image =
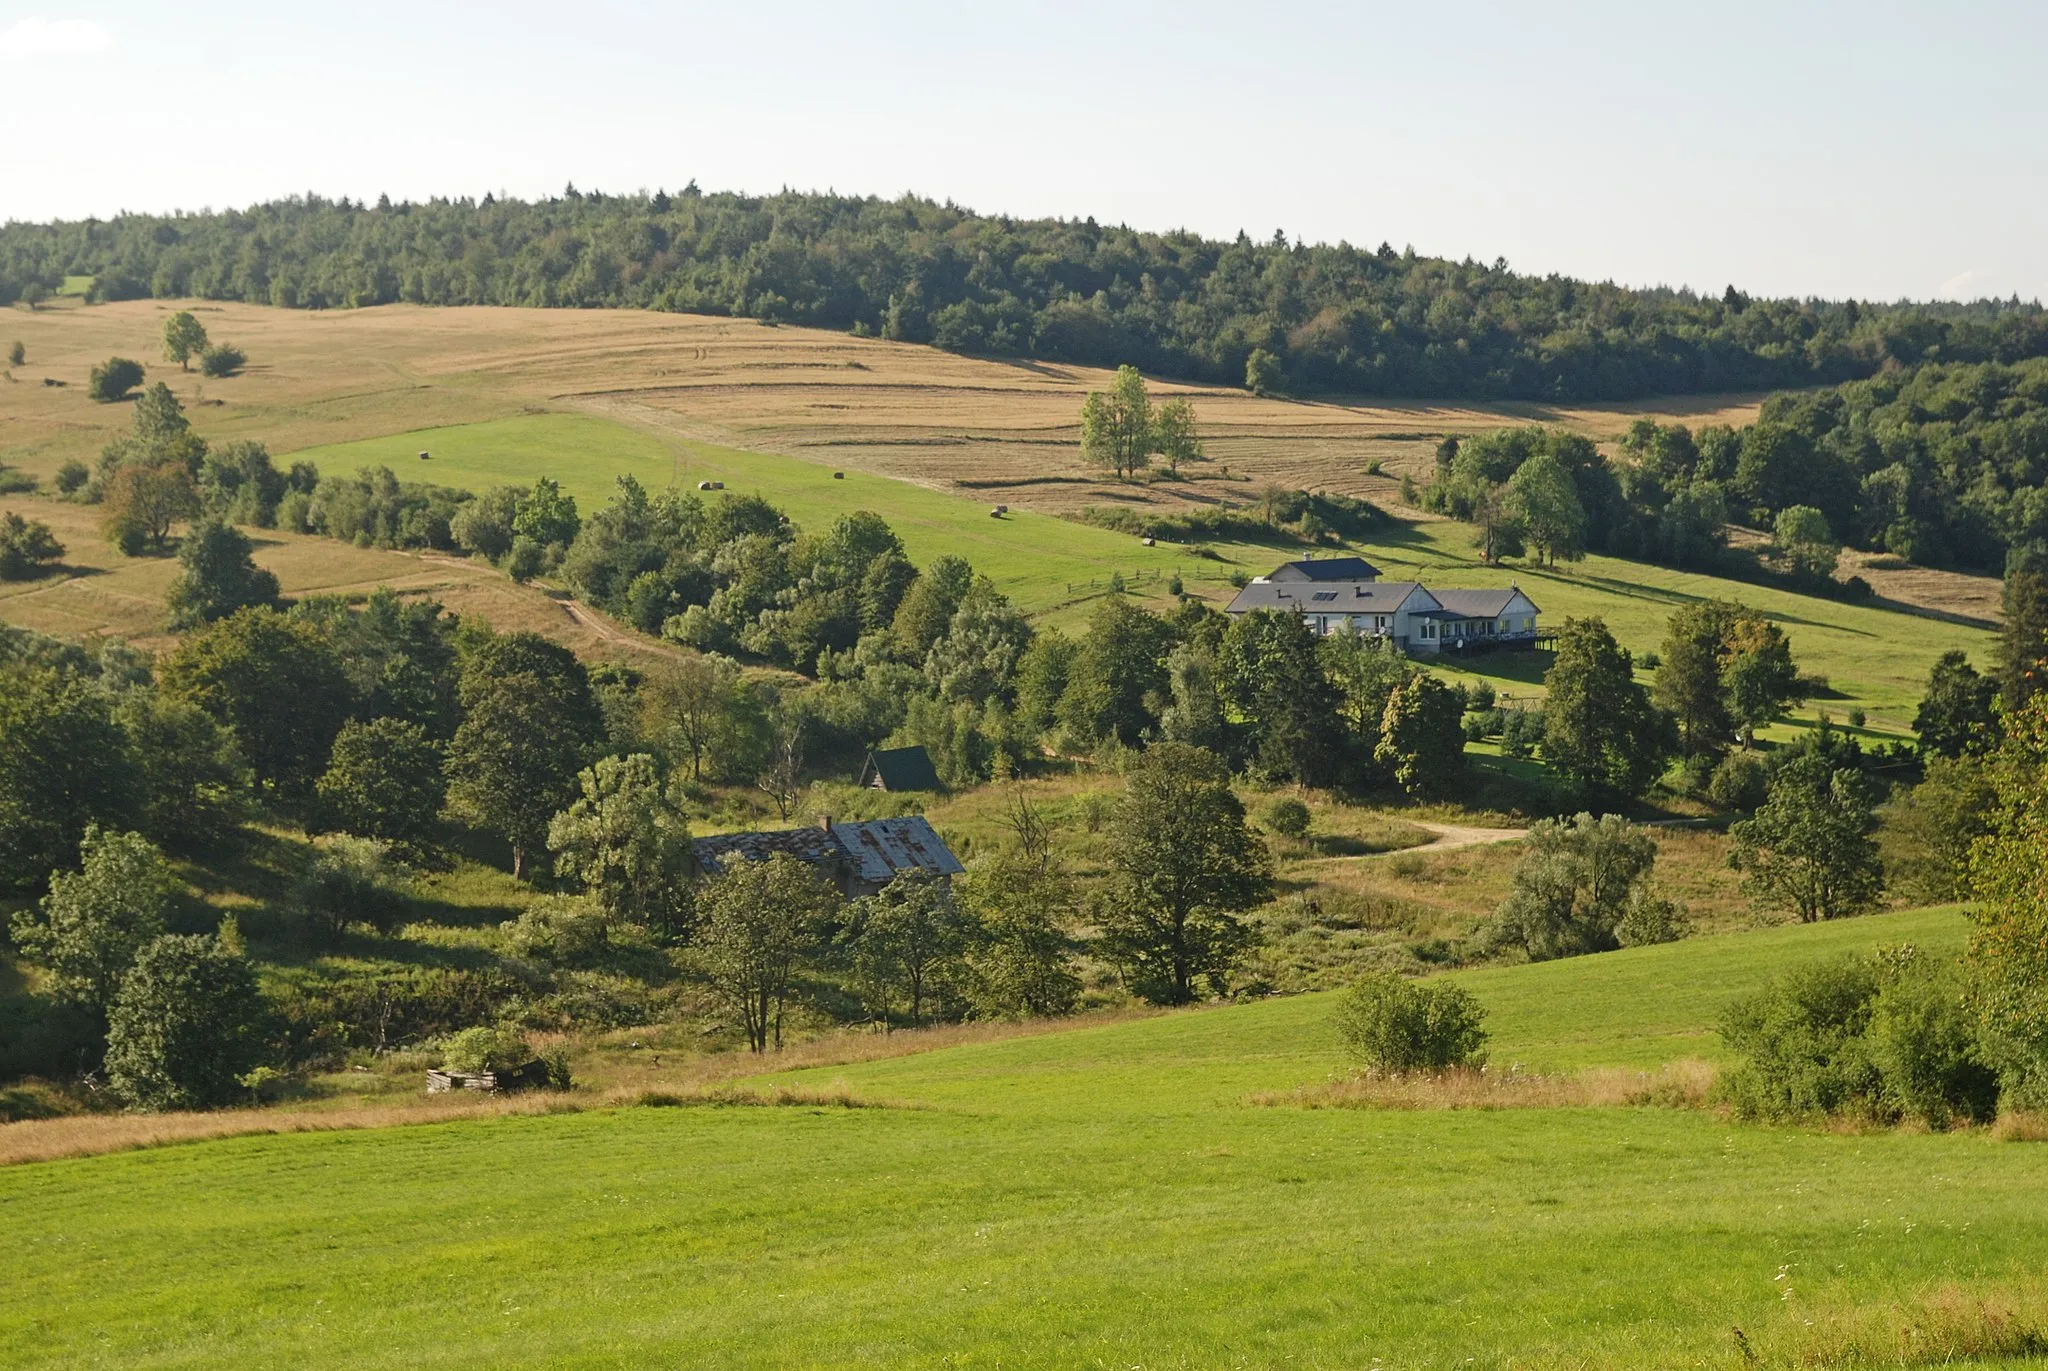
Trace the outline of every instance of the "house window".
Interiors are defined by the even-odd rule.
[[[1329,622],[1327,616],[1319,616],[1318,621],[1318,632],[1323,635],[1327,635],[1329,628]]]

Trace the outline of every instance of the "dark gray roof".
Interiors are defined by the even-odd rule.
[[[700,867],[710,873],[722,868],[729,860],[766,861],[780,852],[833,872],[848,871],[867,884],[884,885],[898,873],[915,868],[949,876],[965,869],[923,816],[905,817],[781,830],[714,835],[694,840],[693,850]]]
[[[1391,613],[1420,588],[1417,582],[1360,582],[1333,587],[1318,588],[1299,582],[1277,582],[1262,580],[1246,585],[1226,608],[1232,615],[1258,609],[1273,609],[1297,613]]]
[[[943,788],[927,751],[921,744],[893,749],[878,749],[870,753],[859,783],[865,786],[878,777],[883,789],[891,791],[917,790],[936,791]]]
[[[830,865],[845,860],[846,853],[832,832],[820,826],[806,828],[713,835],[694,840],[693,849],[700,867],[708,871],[721,867],[729,856],[760,863],[780,852],[817,865]]]
[[[1325,559],[1305,559],[1285,563],[1271,574],[1268,579],[1323,581],[1373,580],[1379,575],[1378,569],[1356,555]]]
[[[1462,618],[1483,618],[1496,617],[1504,612],[1519,592],[1517,587],[1502,589],[1446,589],[1432,592],[1449,615]]]

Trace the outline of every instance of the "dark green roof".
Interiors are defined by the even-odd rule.
[[[878,777],[882,788],[889,791],[936,791],[943,788],[934,766],[925,748],[920,745],[899,748],[874,750],[869,756],[860,778],[861,786],[872,785]]]

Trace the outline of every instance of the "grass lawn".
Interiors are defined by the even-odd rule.
[[[1775,1365],[1812,1357],[1815,1334],[1939,1288],[2037,1292],[2048,1233],[2038,1150],[1977,1134],[1857,1136],[1733,1125],[1705,1112],[1651,1109],[1388,1112],[1248,1107],[1246,1092],[1294,1085],[1334,1071],[1326,997],[1306,997],[969,1046],[805,1074],[921,1108],[639,1109],[342,1134],[247,1138],[0,1171],[7,1299],[0,1307],[0,1362],[10,1366],[590,1367],[689,1366],[1740,1366],[1733,1324]],[[1495,1011],[1498,1057],[1646,1064],[1689,1041],[1718,998],[1793,958],[1883,941],[1953,942],[1962,921],[1939,910],[1743,935],[1466,977]]]
[[[1122,574],[1142,598],[1163,597],[1164,578],[1178,570],[1192,591],[1225,602],[1232,569],[1260,575],[1303,550],[1289,545],[1216,544],[1222,562],[1195,557],[1183,546],[1144,547],[1134,538],[1022,509],[995,520],[981,501],[850,469],[838,480],[829,466],[794,458],[681,440],[590,416],[547,413],[298,450],[289,456],[334,472],[383,463],[405,478],[474,489],[554,477],[590,512],[609,499],[616,476],[630,472],[651,490],[722,479],[730,492],[759,493],[808,528],[823,528],[842,512],[870,508],[890,520],[915,562],[953,553],[995,578],[1020,606],[1061,627],[1078,627],[1114,572]],[[1988,663],[1993,639],[1986,630],[1599,556],[1561,567],[1479,567],[1463,524],[1405,523],[1356,545],[1390,579],[1418,579],[1433,586],[1522,584],[1555,627],[1569,616],[1602,616],[1623,644],[1639,652],[1659,646],[1669,614],[1685,603],[1708,598],[1739,599],[1784,625],[1802,670],[1829,677],[1836,697],[1824,703],[1838,717],[1861,705],[1877,728],[1904,733],[1935,657],[1956,647]],[[1447,673],[1483,676],[1518,698],[1537,696],[1549,654],[1501,653],[1446,666]]]

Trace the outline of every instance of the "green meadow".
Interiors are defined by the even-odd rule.
[[[12,1367],[994,1367],[1745,1366],[1735,1327],[1765,1364],[1816,1364],[1815,1337],[1942,1289],[2037,1291],[2048,1238],[2041,1149],[1976,1133],[1854,1135],[1738,1125],[1705,1111],[1635,1107],[1450,1111],[1310,1110],[1253,1104],[1247,1095],[1317,1081],[1338,1070],[1326,996],[1309,996],[1061,1031],[777,1078],[840,1084],[877,1108],[638,1108],[336,1134],[243,1138],[0,1171],[0,1363]],[[1493,1012],[1495,1061],[1644,1066],[1702,1051],[1716,1005],[1791,961],[1894,940],[1954,946],[1964,924],[1950,909],[1753,933],[1463,976]]]
[[[759,493],[807,527],[822,527],[844,512],[866,508],[885,515],[917,562],[958,554],[998,581],[1020,606],[1061,627],[1075,628],[1118,572],[1142,595],[1163,587],[1145,578],[1181,573],[1192,591],[1227,599],[1231,571],[1261,574],[1303,550],[1293,545],[1215,544],[1216,561],[1167,544],[1147,549],[1135,538],[1023,509],[992,519],[986,502],[849,469],[837,480],[827,466],[787,457],[669,439],[587,415],[547,414],[425,430],[293,452],[330,473],[383,463],[405,478],[471,489],[554,478],[589,511],[610,498],[616,476],[630,473],[651,490],[723,480],[729,492]],[[1736,598],[1784,624],[1803,669],[1828,677],[1835,695],[1826,705],[1838,715],[1860,705],[1894,731],[1906,729],[1934,658],[1955,647],[1988,662],[1993,636],[1982,629],[1600,556],[1562,567],[1480,567],[1463,525],[1435,522],[1402,523],[1354,548],[1380,566],[1386,578],[1472,586],[1522,584],[1554,626],[1574,614],[1603,616],[1624,645],[1640,651],[1656,647],[1671,611],[1701,598]],[[1502,653],[1475,661],[1472,669],[1525,696],[1539,687],[1543,658]]]

